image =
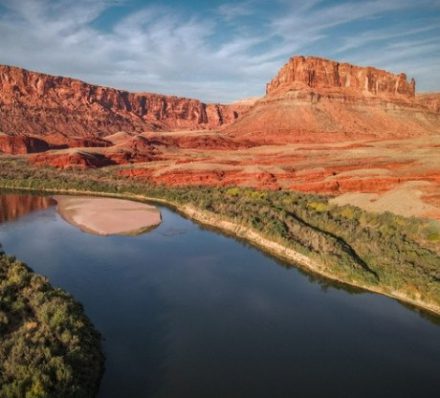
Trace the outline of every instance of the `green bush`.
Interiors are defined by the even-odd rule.
[[[74,301],[72,297],[60,289],[53,289],[45,278],[35,274],[22,263],[1,253],[0,258],[0,397],[15,398],[88,398],[96,395],[103,368],[103,357],[101,351],[100,337],[84,314],[82,306]]]

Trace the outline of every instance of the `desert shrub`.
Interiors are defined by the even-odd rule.
[[[62,290],[53,288],[46,279],[32,272],[27,266],[13,258],[0,253],[0,397],[15,398],[86,398],[95,396],[103,369],[103,357],[101,352],[100,337],[84,313],[81,305],[75,302],[73,298]]]

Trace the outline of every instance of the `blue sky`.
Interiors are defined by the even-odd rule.
[[[241,98],[262,95],[266,84],[292,55],[315,55],[362,65],[370,65],[396,72],[403,72],[417,80],[417,91],[440,91],[440,0],[375,0],[357,1],[311,0],[307,1],[285,0],[204,1],[200,0],[173,1],[107,0],[0,0],[0,63],[15,65],[42,72],[79,78],[88,82],[135,91],[157,92],[197,98],[212,102],[230,102]]]

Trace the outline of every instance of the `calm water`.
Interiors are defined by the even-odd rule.
[[[2,213],[9,212],[0,226],[0,241],[7,253],[15,255],[49,278],[52,283],[69,291],[84,304],[87,313],[105,338],[106,369],[99,398],[124,397],[241,397],[419,397],[438,396],[440,388],[440,326],[435,320],[421,315],[391,299],[368,293],[354,293],[306,275],[294,268],[289,268],[255,249],[235,240],[207,230],[167,209],[162,207],[163,223],[157,229],[138,237],[99,237],[84,233],[62,220],[55,208],[45,201],[43,206],[33,206],[30,212],[14,220],[11,209],[0,199]],[[26,197],[17,198],[25,206]]]

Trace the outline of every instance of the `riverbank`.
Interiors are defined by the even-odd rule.
[[[425,301],[419,298],[412,297],[400,291],[372,285],[339,275],[330,271],[328,265],[302,253],[265,236],[257,231],[240,224],[232,220],[209,211],[199,209],[190,205],[182,205],[175,201],[152,196],[129,193],[111,193],[91,190],[42,188],[38,189],[16,186],[12,189],[33,192],[43,192],[55,194],[80,195],[89,195],[112,198],[151,202],[161,204],[169,207],[188,218],[234,237],[242,239],[263,251],[288,262],[293,265],[331,280],[360,288],[398,300],[436,315],[440,315],[440,305],[434,302]],[[11,189],[0,184],[0,188]]]

